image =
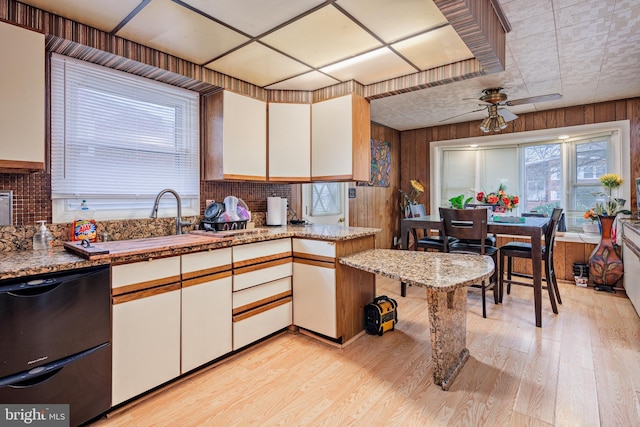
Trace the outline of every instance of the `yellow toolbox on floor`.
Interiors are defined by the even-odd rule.
[[[374,334],[383,335],[384,332],[394,330],[397,319],[397,304],[395,300],[384,295],[375,298],[373,302],[366,305],[365,308],[365,329],[368,334]]]

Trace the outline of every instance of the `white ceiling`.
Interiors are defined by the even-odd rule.
[[[108,0],[21,0],[28,4],[193,62],[227,75],[270,89],[313,90],[354,79],[365,85],[474,57],[431,0],[340,0],[327,2],[319,0]],[[486,117],[486,111],[463,115],[451,120],[446,119],[478,108],[478,104],[462,98],[478,98],[484,88],[503,87],[511,100],[559,92],[564,97],[560,100],[509,107],[516,114],[573,105],[640,96],[640,0],[498,0],[513,28],[507,35],[506,71],[436,87],[372,100],[372,121],[400,130],[478,119]]]

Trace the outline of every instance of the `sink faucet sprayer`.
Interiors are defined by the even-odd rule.
[[[182,221],[182,216],[181,199],[179,195],[175,190],[169,189],[165,189],[160,191],[156,197],[150,216],[150,218],[157,218],[157,216],[160,198],[166,193],[172,193],[176,199],[177,205],[176,228],[176,235],[182,234],[182,226],[188,226],[193,224],[188,221]]]

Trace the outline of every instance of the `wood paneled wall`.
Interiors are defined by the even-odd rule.
[[[399,237],[399,209],[398,204],[400,200],[399,186],[400,178],[400,133],[396,130],[372,123],[371,128],[371,138],[391,143],[391,174],[389,187],[374,187],[356,186],[355,183],[350,183],[350,188],[354,188],[356,192],[356,197],[349,200],[349,226],[380,228],[382,231],[376,235],[376,248],[391,248],[393,244],[393,236]]]

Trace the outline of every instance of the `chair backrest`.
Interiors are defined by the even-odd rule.
[[[562,213],[563,209],[560,207],[556,207],[553,211],[550,218],[545,234],[545,245],[547,248],[547,252],[551,252],[553,250],[553,246],[555,238],[556,231],[558,227]]]
[[[487,235],[488,219],[488,209],[460,209],[444,208],[440,207],[439,210],[445,246],[445,252],[449,252],[448,237],[455,237],[461,239],[477,240],[481,249],[481,254],[485,254],[485,239]]]

